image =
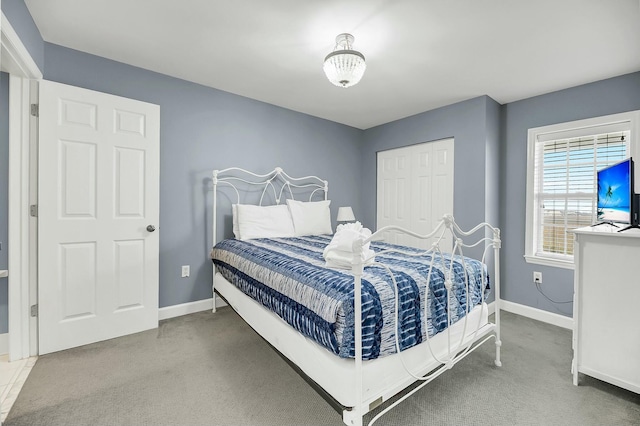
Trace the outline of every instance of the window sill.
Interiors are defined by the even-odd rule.
[[[527,263],[537,264],[546,266],[557,267],[565,269],[569,269],[574,270],[575,266],[573,261],[568,261],[548,258],[538,257],[540,256],[525,255],[524,257]]]

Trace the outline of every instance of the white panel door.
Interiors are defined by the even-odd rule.
[[[444,140],[384,151],[378,153],[377,191],[377,223],[378,229],[388,225],[396,225],[421,234],[427,234],[433,230],[444,214],[453,214],[453,159],[454,139]],[[390,232],[383,237],[389,242],[424,248],[430,247],[432,240],[419,240],[405,235],[401,236],[394,232]],[[451,238],[441,244],[441,249],[451,251]],[[408,159],[408,168],[393,167],[399,163],[405,164],[404,159]]]
[[[415,147],[417,151],[414,157],[417,165],[413,169],[413,182],[424,182],[418,186],[414,199],[420,204],[414,208],[415,215],[413,225],[422,234],[431,232],[437,225],[445,214],[453,215],[454,167],[453,159],[454,139],[448,139],[419,145]],[[450,252],[452,248],[452,240],[448,232],[445,239],[440,242],[440,249]],[[433,240],[422,240],[420,247],[427,248],[431,246]],[[426,160],[427,152],[430,159]]]
[[[434,194],[433,186],[434,178],[433,174],[434,170],[433,165],[433,146],[435,143],[427,143],[409,147],[412,153],[411,193],[412,207],[413,214],[411,224],[409,229],[413,231],[424,235],[430,233],[434,228],[433,206]],[[431,240],[417,239],[412,238],[409,245],[426,249],[431,246]]]
[[[159,106],[43,80],[40,85],[38,193],[39,213],[38,257],[39,353],[44,354],[158,327],[158,276],[159,236],[157,230],[159,215]]]
[[[377,229],[390,225],[400,226],[409,229],[411,225],[411,202],[410,198],[411,162],[410,151],[406,149],[396,149],[378,153],[377,178],[378,205],[377,210]],[[385,241],[396,244],[405,244],[409,241],[406,235],[390,230],[383,235]]]

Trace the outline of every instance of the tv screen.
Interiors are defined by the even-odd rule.
[[[597,221],[602,222],[623,223],[632,224],[632,219],[633,183],[633,162],[631,158],[605,168],[597,172]]]

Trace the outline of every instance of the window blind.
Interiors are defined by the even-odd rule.
[[[534,215],[534,241],[535,255],[566,260],[573,256],[573,235],[568,232],[574,229],[591,225],[596,218],[596,171],[625,159],[629,154],[630,131],[612,132],[550,140],[546,138],[537,141],[535,151],[534,194],[535,210]]]

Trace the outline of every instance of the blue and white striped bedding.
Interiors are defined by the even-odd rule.
[[[323,250],[331,240],[331,236],[311,236],[307,237],[260,239],[244,241],[231,239],[217,243],[212,252],[212,259],[217,269],[228,281],[278,315],[297,330],[339,356],[346,358],[354,356],[354,328],[353,277],[349,271],[329,269],[324,266]],[[414,346],[447,327],[448,304],[446,299],[445,278],[449,273],[451,257],[447,255],[443,260],[436,255],[428,290],[426,283],[431,256],[423,255],[416,257],[395,253],[378,254],[383,250],[398,246],[372,241],[371,248],[376,251],[376,261],[385,264],[393,271],[399,290],[399,341],[401,350]],[[385,269],[376,265],[365,268],[362,280],[363,359],[372,359],[395,352],[395,299],[393,282]],[[471,297],[470,309],[481,301],[482,291],[488,292],[488,285],[482,283],[483,264],[476,260],[464,258],[464,266],[459,256],[454,256],[451,299],[452,303],[451,322],[455,322],[465,315],[467,297],[464,271],[466,267]],[[426,326],[423,320],[425,304],[428,304]],[[418,253],[416,249],[402,247],[403,250]]]

